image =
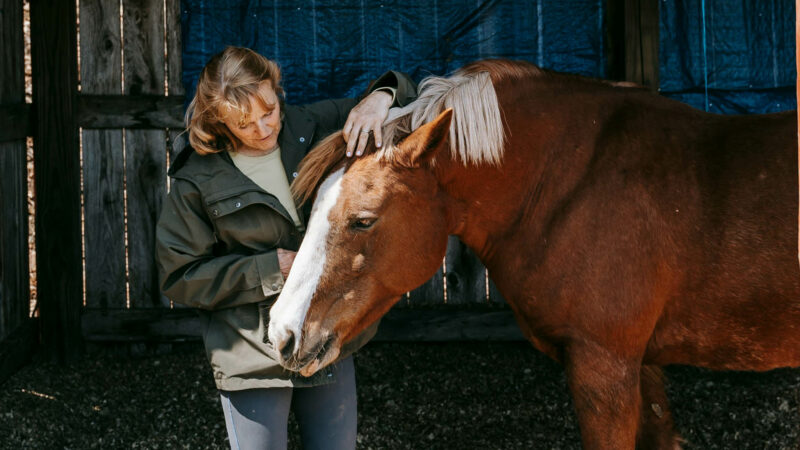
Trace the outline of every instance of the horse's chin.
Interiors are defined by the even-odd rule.
[[[282,364],[286,368],[293,371],[298,372],[304,377],[308,377],[332,363],[338,358],[341,350],[341,342],[336,335],[328,335],[321,339],[302,345],[297,354],[289,361],[283,361]]]
[[[323,354],[320,354],[304,367],[300,368],[299,372],[302,376],[307,377],[311,376],[328,365],[335,361],[340,353],[340,347],[336,347],[328,350]]]

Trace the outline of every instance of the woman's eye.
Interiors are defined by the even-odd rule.
[[[372,218],[361,218],[353,221],[351,225],[352,228],[358,230],[364,230],[368,229],[375,223],[376,219]]]

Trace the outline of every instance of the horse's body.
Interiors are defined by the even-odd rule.
[[[303,243],[285,291],[293,302],[301,284],[307,292],[306,307],[285,325],[286,303],[282,295],[273,309],[269,336],[294,368],[310,373],[334,359],[339,346],[386,312],[401,293],[417,286],[433,274],[445,251],[447,234],[457,234],[481,259],[514,312],[524,334],[539,349],[565,365],[586,448],[633,448],[637,440],[641,448],[671,448],[677,445],[658,365],[687,364],[717,369],[760,370],[800,365],[800,272],[797,259],[798,188],[795,113],[756,116],[723,116],[708,114],[646,91],[572,76],[544,73],[528,64],[492,61],[476,63],[462,70],[466,74],[489,72],[503,119],[506,140],[500,164],[469,163],[446,152],[449,112],[415,131],[408,138],[378,155],[352,162],[333,188],[323,190],[330,207],[321,208],[327,224],[322,237],[322,260],[313,277],[297,264],[321,258]]]

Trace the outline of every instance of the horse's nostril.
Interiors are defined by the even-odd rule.
[[[294,348],[295,339],[294,334],[288,330],[289,336],[280,350],[281,355],[284,360],[289,360],[293,354]]]

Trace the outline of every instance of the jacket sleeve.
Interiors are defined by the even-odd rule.
[[[319,128],[321,136],[326,136],[335,131],[343,128],[351,109],[357,105],[359,101],[377,89],[385,87],[395,88],[395,100],[391,107],[403,107],[417,98],[417,84],[407,75],[398,71],[388,71],[371,83],[363,95],[356,99],[348,98],[325,100],[307,105],[303,108],[313,116]]]
[[[402,107],[407,105],[416,99],[417,95],[417,84],[405,73],[397,71],[388,71],[372,82],[368,88],[367,93],[368,94],[379,88],[386,87],[390,87],[395,89],[395,100],[391,107]]]
[[[200,194],[191,182],[177,179],[172,185],[171,190],[165,201],[156,229],[156,255],[161,289],[167,297],[177,303],[208,310],[225,308],[263,301],[269,296],[279,293],[284,281],[280,271],[275,250],[249,255],[235,254],[215,255],[214,250],[216,239],[212,225],[203,207]]]

